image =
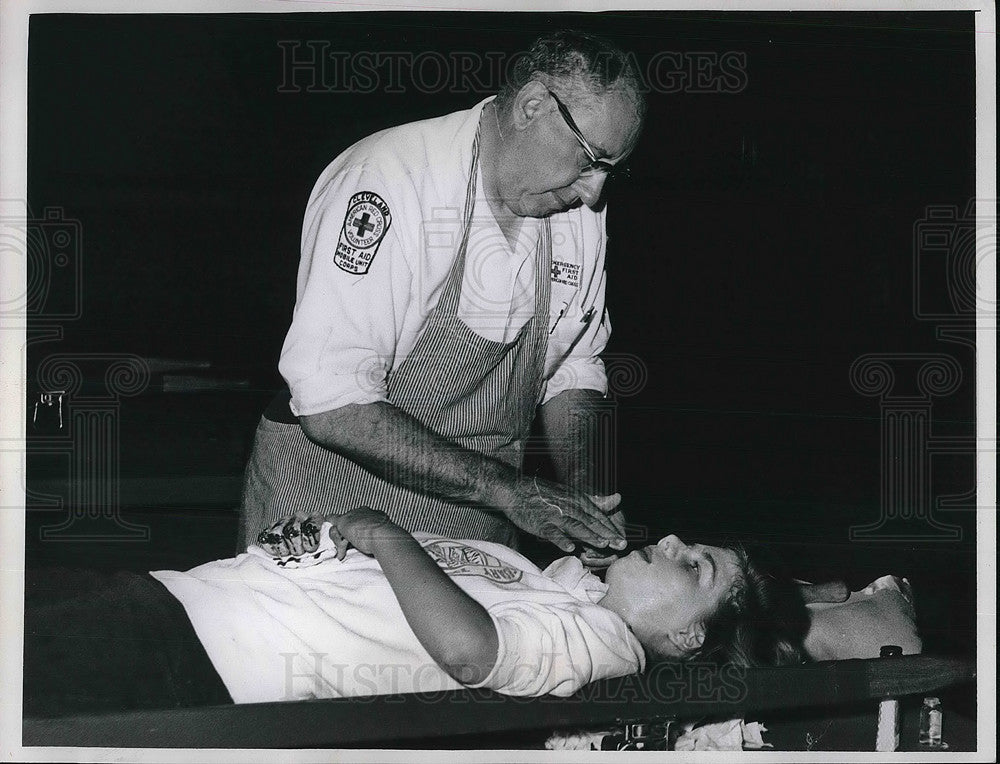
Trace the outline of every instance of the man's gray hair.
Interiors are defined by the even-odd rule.
[[[572,30],[562,30],[538,38],[527,52],[518,59],[508,80],[501,89],[496,100],[498,108],[505,109],[524,85],[536,78],[548,85],[555,82],[563,86],[562,93],[574,100],[585,100],[589,97],[598,96],[610,90],[621,90],[631,95],[640,121],[645,112],[644,86],[634,60],[623,50],[605,39],[583,32]]]

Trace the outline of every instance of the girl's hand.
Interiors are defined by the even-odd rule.
[[[365,507],[359,507],[345,514],[327,517],[332,525],[330,536],[336,545],[338,559],[343,561],[349,546],[353,546],[361,552],[368,555],[374,555],[380,542],[408,534],[389,519],[384,512]]]

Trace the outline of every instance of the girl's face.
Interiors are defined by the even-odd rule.
[[[665,654],[681,657],[700,647],[704,637],[704,621],[714,613],[740,576],[739,557],[733,550],[696,544],[687,545],[673,534],[653,545],[637,550],[616,561],[608,568],[605,579],[609,589],[600,604],[620,614],[642,643],[655,645]]]

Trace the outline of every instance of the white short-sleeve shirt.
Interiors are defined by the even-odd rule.
[[[443,291],[461,239],[464,207],[474,139],[485,100],[471,109],[382,131],[359,141],[333,161],[320,176],[310,198],[304,220],[294,316],[282,350],[279,368],[292,393],[291,410],[298,416],[320,413],[351,404],[387,400],[387,376],[413,349]],[[543,401],[567,389],[593,389],[606,394],[607,379],[600,357],[611,331],[605,305],[605,214],[582,206],[550,217],[553,258]],[[486,339],[509,342],[532,315],[540,220],[526,219],[513,248],[504,238],[483,196],[479,177],[458,314],[467,325]]]
[[[151,573],[182,603],[203,646],[235,702],[242,703],[452,690],[462,687],[434,662],[413,632],[377,560],[352,548],[340,562],[325,524],[319,550],[300,559],[275,560],[254,545],[236,558],[208,563],[186,572],[162,571]],[[483,541],[455,540],[418,532],[414,536],[454,582],[487,610],[499,635],[498,657],[489,675],[477,685],[515,696],[569,695],[591,681],[639,672],[646,666],[643,648],[620,616],[597,604],[608,588],[574,557],[559,558],[544,571],[506,546]]]

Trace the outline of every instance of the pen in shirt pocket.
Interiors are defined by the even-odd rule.
[[[569,303],[564,301],[560,310],[554,321],[551,326],[549,334],[553,334],[554,331],[559,322],[565,314],[569,306]]]
[[[579,322],[585,324],[589,324],[592,320],[596,313],[596,308],[592,306],[582,314]],[[553,333],[558,323],[564,316],[569,306],[565,301],[550,329],[550,335]]]

